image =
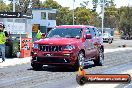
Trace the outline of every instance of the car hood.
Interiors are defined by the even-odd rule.
[[[44,38],[46,39],[41,39],[37,41],[34,42],[37,44],[45,44],[58,45],[62,45],[73,44],[81,42],[81,39],[71,38]]]

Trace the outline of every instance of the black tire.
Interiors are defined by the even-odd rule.
[[[99,56],[94,60],[93,61],[95,66],[102,66],[104,61],[104,53],[102,49],[100,49],[99,52]]]
[[[80,76],[76,75],[76,80],[79,85],[84,85],[86,82],[87,81],[85,77],[84,76]]]
[[[109,44],[110,44],[114,41],[111,40]]]
[[[31,63],[31,65],[34,71],[35,70],[41,70],[43,65],[39,64],[35,64]]]
[[[75,71],[78,71],[79,67],[79,63],[77,59],[76,61],[72,68],[71,69]]]
[[[111,40],[111,44],[113,41],[114,40]]]
[[[109,39],[107,43],[111,44],[112,42],[113,41]]]
[[[84,53],[82,51],[80,51],[77,58],[76,63],[74,64],[74,66],[73,66],[73,70],[77,71],[79,69],[80,66],[84,67],[84,62],[82,61],[82,63],[83,65],[80,64],[81,59],[83,59],[84,60]],[[82,58],[81,57],[82,57]],[[81,59],[80,58],[81,58]]]

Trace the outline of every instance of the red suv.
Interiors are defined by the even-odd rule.
[[[36,70],[42,68],[43,65],[47,65],[62,66],[67,66],[75,69],[76,71],[80,65],[83,66],[84,66],[85,61],[93,60],[94,64],[97,65],[101,65],[103,64],[104,56],[104,51],[103,40],[99,35],[97,28],[93,26],[79,25],[64,25],[62,26],[58,26],[51,30],[45,37],[45,39],[41,39],[37,41],[34,42],[33,47],[32,55],[31,66]]]

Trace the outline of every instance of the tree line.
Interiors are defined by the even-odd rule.
[[[132,7],[128,6],[117,8],[116,7],[115,3],[114,5],[114,0],[106,0],[104,1],[108,3],[105,3],[104,21],[104,27],[115,28],[119,30],[120,32],[126,34],[124,35],[132,36]],[[56,1],[52,0],[46,0],[43,2],[39,0],[19,0],[19,3],[16,3],[16,12],[32,13],[32,8],[50,8],[57,9],[56,19],[57,23],[57,25],[72,25],[73,23],[73,19],[72,17],[73,13],[73,9],[71,9],[68,7],[63,7],[63,5],[58,4]],[[80,2],[80,7],[75,8],[74,10],[75,24],[80,25],[84,24],[85,25],[93,25],[97,27],[101,27],[101,12],[99,13],[98,14],[96,10],[98,6],[99,5],[102,9],[102,5],[98,3],[103,1],[101,0],[92,0],[93,9],[88,8],[90,1],[91,0],[84,1],[82,0],[81,4]],[[13,7],[12,1],[8,4],[4,3],[3,0],[0,0],[0,12],[11,12]],[[72,0],[71,0],[71,4],[72,2]]]

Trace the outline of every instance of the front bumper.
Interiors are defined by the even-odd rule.
[[[76,54],[72,52],[60,52],[56,53],[58,52],[54,53],[50,52],[49,54],[49,52],[45,53],[40,52],[42,53],[37,54],[39,53],[34,53],[36,54],[32,55],[32,58],[31,63],[35,64],[36,62],[36,64],[51,65],[73,65],[75,62],[77,58],[77,54]]]

